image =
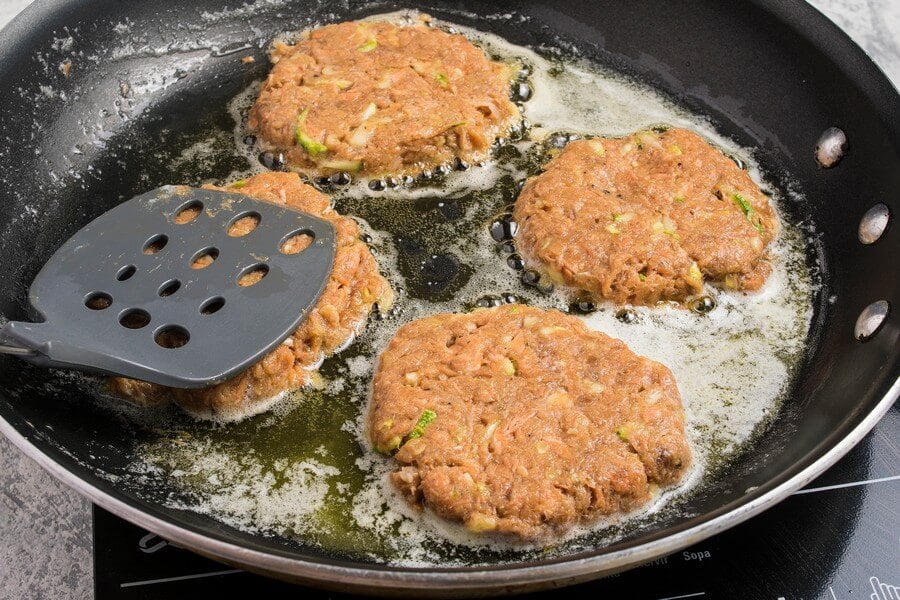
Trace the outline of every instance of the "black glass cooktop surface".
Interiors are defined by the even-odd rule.
[[[853,451],[817,480],[769,511],[722,534],[690,548],[631,571],[567,589],[574,597],[660,600],[725,598],[786,600],[817,599],[900,600],[900,402]],[[168,544],[163,540],[96,507],[94,511],[95,586],[97,600],[171,600],[250,595],[275,600],[282,598],[335,599],[354,597],[299,587],[230,568]],[[521,597],[526,598],[548,598],[560,595],[558,590]]]

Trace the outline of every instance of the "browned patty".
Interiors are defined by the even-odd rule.
[[[554,311],[545,311],[520,305],[509,305],[465,314],[442,314],[413,322],[402,327],[381,356],[368,417],[369,436],[378,451],[394,453],[398,466],[390,480],[412,504],[424,505],[443,518],[463,523],[474,532],[495,532],[533,541],[563,532],[579,523],[588,523],[600,517],[634,509],[650,500],[653,486],[679,482],[692,458],[684,433],[682,406],[674,378],[665,366],[634,354],[620,341],[588,329],[579,319]]]
[[[360,171],[375,175],[415,174],[458,157],[468,161],[484,160],[495,138],[502,136],[520,119],[518,108],[509,100],[511,71],[507,65],[493,62],[461,35],[454,35],[422,25],[402,26],[372,22],[347,22],[315,29],[293,46],[276,43],[272,52],[273,67],[249,116],[249,129],[258,132],[263,141],[285,152],[288,162],[303,172]]]
[[[379,273],[377,264],[366,245],[359,238],[358,225],[351,219],[340,215],[331,209],[328,197],[301,182],[298,175],[291,173],[267,173],[255,176],[226,188],[210,188],[234,191],[278,204],[284,204],[328,219],[336,229],[337,249],[332,272],[318,303],[295,333],[258,363],[232,379],[210,388],[189,390],[171,388],[130,379],[114,378],[109,381],[114,394],[144,405],[158,405],[172,401],[196,417],[235,420],[258,411],[268,400],[283,392],[299,388],[310,383],[315,373],[313,369],[323,356],[332,353],[352,337],[375,303],[386,305],[391,302],[393,295],[388,283]],[[304,246],[304,239],[292,240],[290,251],[298,251]],[[252,228],[252,224],[243,220],[235,224],[236,229]]]
[[[518,243],[524,255],[543,266],[555,280],[617,303],[650,304],[666,300],[682,301],[702,291],[704,277],[722,282],[730,289],[757,290],[771,272],[765,249],[778,230],[777,218],[765,195],[744,170],[697,135],[684,129],[670,129],[662,133],[643,131],[623,139],[595,139],[570,142],[560,155],[548,163],[543,173],[527,181],[516,203],[513,215],[519,224]]]

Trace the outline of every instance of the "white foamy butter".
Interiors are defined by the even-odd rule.
[[[446,239],[441,250],[464,258],[471,271],[467,282],[446,301],[411,300],[397,264],[400,258],[392,236],[362,223],[381,266],[397,289],[399,317],[371,322],[351,348],[323,364],[324,390],[296,394],[276,413],[223,429],[200,424],[167,423],[140,451],[132,469],[141,481],[174,481],[182,492],[170,494],[166,502],[204,513],[242,529],[288,536],[332,550],[403,565],[459,564],[502,559],[509,547],[485,547],[485,540],[408,508],[385,481],[393,462],[370,451],[364,434],[364,410],[376,356],[403,322],[437,313],[459,311],[478,297],[512,290],[533,305],[563,309],[569,301],[561,292],[546,297],[522,289],[482,226],[472,238]],[[790,384],[793,367],[802,356],[810,323],[814,285],[805,261],[803,233],[787,223],[772,248],[773,274],[761,293],[745,294],[709,289],[718,307],[704,317],[680,308],[635,308],[637,319],[629,324],[618,320],[611,306],[583,318],[589,327],[624,340],[633,351],[668,365],[676,376],[686,410],[687,429],[695,454],[695,467],[681,486],[661,495],[654,504],[631,519],[641,520],[702,480],[711,465],[727,460],[775,413]],[[753,178],[779,201],[784,201],[754,166],[752,152],[717,134],[705,118],[690,114],[649,89],[576,61],[554,62],[491,34],[455,27],[494,56],[531,67],[532,98],[525,104],[525,117],[534,125],[528,137],[515,145],[523,154],[552,132],[563,130],[584,135],[618,136],[660,123],[690,128],[750,166]],[[461,221],[479,219],[479,207],[469,193],[490,190],[507,175],[518,181],[525,175],[513,164],[492,164],[449,175],[442,188],[399,189],[373,196],[363,180],[352,185],[337,197],[338,205],[364,201],[389,211],[392,204],[439,196],[460,203]],[[253,165],[258,148],[247,148],[242,118],[259,90],[255,84],[232,101],[236,147],[246,149]],[[546,556],[606,539],[601,522],[590,531],[580,530],[555,549],[528,549]],[[325,441],[304,447],[303,440],[325,426]],[[404,11],[372,18],[404,22],[412,17]],[[203,149],[195,146],[188,157],[195,161]],[[270,445],[285,455],[273,458]],[[233,173],[235,179],[253,172]]]

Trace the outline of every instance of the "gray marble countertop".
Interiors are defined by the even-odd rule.
[[[93,596],[92,544],[90,502],[51,478],[0,435],[0,568],[0,599],[37,598],[89,598]],[[900,87],[900,0],[812,0],[812,4],[833,20],[867,51],[898,87]],[[31,0],[0,0],[0,28],[31,2]]]

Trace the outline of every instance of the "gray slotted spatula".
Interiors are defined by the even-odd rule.
[[[0,353],[15,354],[34,364],[120,375],[175,387],[196,388],[220,383],[255,363],[292,333],[304,320],[317,301],[330,274],[336,250],[335,230],[328,221],[295,210],[234,193],[167,185],[120,204],[83,227],[56,252],[38,274],[29,291],[29,301],[40,323],[9,322],[0,331]],[[311,240],[301,252],[290,253]]]

